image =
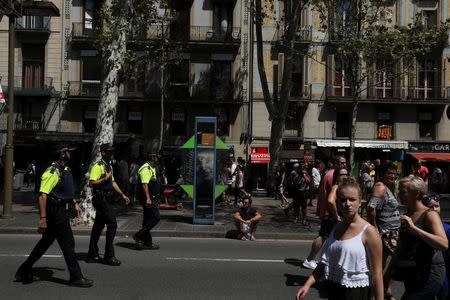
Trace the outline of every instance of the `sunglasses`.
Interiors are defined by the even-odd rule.
[[[434,201],[439,202],[440,200],[440,195],[436,194],[432,194],[434,195],[429,195],[423,196],[423,199],[422,199],[424,203],[428,203],[432,201]]]

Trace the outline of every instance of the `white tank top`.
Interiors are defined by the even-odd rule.
[[[362,241],[362,236],[369,224],[366,224],[361,232],[352,238],[344,240],[336,240],[334,234],[334,229],[326,241],[322,249],[320,260],[325,266],[325,277],[326,279],[342,285],[349,288],[365,287],[370,285],[369,273],[370,273],[367,255],[364,245]]]

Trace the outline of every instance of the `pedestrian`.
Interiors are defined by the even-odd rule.
[[[243,207],[238,210],[234,215],[235,223],[239,233],[238,239],[256,241],[255,235],[257,226],[262,217],[261,215],[255,208],[251,207],[252,202],[252,198],[243,198]]]
[[[36,164],[34,160],[28,164],[27,169],[25,174],[26,182],[26,186],[29,187],[30,187],[31,183],[34,182],[35,182],[35,178],[37,169],[36,168]]]
[[[153,243],[151,232],[150,232],[153,227],[159,223],[160,219],[160,215],[158,203],[158,176],[157,171],[158,159],[156,154],[148,153],[147,156],[147,161],[139,169],[138,174],[139,182],[136,196],[143,208],[143,217],[142,228],[133,236],[136,243],[135,247],[139,250],[145,249],[156,250],[160,248],[159,245]]]
[[[399,233],[400,223],[399,203],[394,195],[395,184],[398,174],[397,167],[393,162],[386,160],[379,166],[380,181],[375,184],[374,186],[372,195],[367,205],[367,209],[368,221],[377,228],[381,237],[383,245],[383,269],[386,265],[386,262],[389,256],[392,256],[396,248]],[[388,295],[392,294],[392,282],[390,281],[385,283],[385,293]]]
[[[349,299],[368,300],[373,298],[377,300],[383,299],[383,289],[382,266],[382,247],[380,238],[376,228],[363,219],[359,214],[362,194],[358,182],[353,178],[348,178],[343,180],[337,191],[337,202],[342,218],[337,224],[324,244],[318,265],[309,277],[304,286],[298,289],[297,299],[304,299],[313,284],[324,278],[328,294],[328,299],[344,300]]]
[[[330,214],[329,210],[328,197],[331,191],[333,184],[334,168],[346,166],[346,158],[340,155],[333,158],[330,168],[323,177],[319,189],[316,214],[320,217],[320,227],[318,236],[314,240],[312,244],[310,252],[308,256],[304,261],[302,265],[307,268],[314,269],[317,265],[315,259],[324,242],[327,238],[336,224],[337,220]]]
[[[81,209],[78,204],[74,201],[74,190],[72,173],[68,166],[71,157],[71,153],[75,149],[59,143],[55,148],[55,160],[42,175],[38,203],[40,219],[38,225],[38,232],[42,233],[42,237],[36,245],[26,260],[19,268],[15,276],[16,280],[26,283],[33,282],[32,265],[37,262],[53,243],[56,239],[62,251],[70,276],[69,284],[73,286],[82,287],[92,287],[93,281],[84,277],[79,266],[75,252],[75,243],[73,234],[70,225],[70,216],[68,208],[73,206],[79,217],[81,214]]]
[[[115,266],[119,266],[122,262],[115,257],[114,246],[114,238],[116,234],[117,226],[116,214],[112,204],[114,197],[114,191],[119,194],[126,204],[129,204],[129,199],[122,191],[114,179],[111,161],[113,157],[114,149],[113,145],[109,143],[100,145],[101,159],[92,166],[89,177],[89,184],[93,191],[93,197],[92,201],[93,205],[96,210],[96,215],[90,238],[89,248],[87,262],[91,263],[96,262],[102,262],[108,265]],[[103,260],[100,259],[98,246],[98,242],[105,225],[107,226],[106,234],[105,251]]]
[[[312,199],[314,199],[317,197],[320,184],[321,180],[321,176],[320,171],[321,162],[317,160],[316,160],[311,170],[312,182],[311,195],[311,199],[310,203],[308,203],[309,206],[313,206]]]
[[[399,241],[399,245],[390,265],[392,279],[404,282],[404,293],[401,298],[405,300],[416,299],[434,299],[439,292],[445,277],[445,264],[442,252],[448,249],[448,241],[439,214],[426,206],[422,201],[427,189],[425,181],[421,178],[417,176],[409,176],[400,180],[399,191],[400,202],[408,208],[407,213],[401,216],[401,220],[402,226],[400,230]]]
[[[339,166],[334,170],[333,177],[333,185],[331,190],[328,196],[329,209],[328,210],[332,217],[332,219],[339,221],[341,220],[341,216],[339,214],[337,203],[337,189],[344,179],[348,178],[349,174],[347,167]]]
[[[137,185],[138,183],[138,174],[139,166],[136,158],[133,158],[129,166],[129,192],[130,202],[131,200],[130,207],[134,204]]]
[[[445,279],[439,292],[437,296],[437,300],[443,300],[448,299],[449,293],[449,289],[450,267],[450,260],[448,251],[442,251],[445,263],[446,274]],[[422,200],[423,204],[440,214],[441,211],[440,206],[440,195],[437,194],[425,195]],[[443,222],[444,230],[448,241],[450,238],[450,224]]]
[[[284,194],[286,177],[286,168],[285,163],[281,163],[281,164],[278,168],[276,174],[277,194],[277,198],[281,199],[280,200],[280,206],[283,210],[285,208],[290,204]]]

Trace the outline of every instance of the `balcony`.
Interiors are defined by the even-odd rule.
[[[14,81],[14,92],[15,96],[45,96],[49,97],[53,96],[55,90],[53,86],[53,77],[44,77],[42,81],[38,82],[28,82],[24,80],[22,76],[15,76]],[[3,86],[3,90],[6,94],[8,92],[8,88]]]
[[[72,39],[76,41],[82,41],[91,39],[94,35],[94,31],[91,24],[79,22],[76,22],[72,23]]]
[[[439,86],[427,87],[410,86],[394,87],[383,87],[372,87],[363,92],[363,96],[359,99],[361,102],[372,103],[415,104],[450,104],[450,87],[444,88]],[[349,102],[353,101],[353,92],[350,86],[345,86],[327,85],[327,100],[331,102]]]
[[[69,81],[68,84],[67,92],[67,96],[72,97],[80,97],[97,98],[100,96],[101,88],[101,82],[96,80],[86,80],[82,81]]]
[[[298,43],[310,43],[312,40],[312,26],[301,26],[296,32],[294,41]],[[284,36],[285,32],[284,29],[277,29],[273,37],[272,42],[279,45],[283,44]]]
[[[20,18],[16,19],[15,28],[16,26],[16,31],[18,39],[22,39],[28,41],[26,42],[34,41],[38,42],[43,40],[47,41],[50,35],[50,17],[44,16],[23,16]]]
[[[233,44],[240,45],[241,31],[240,27],[230,27],[225,29],[221,27],[201,26],[190,26],[188,31],[186,28],[177,28],[173,25],[170,32],[170,37],[172,41],[180,43],[198,44]]]

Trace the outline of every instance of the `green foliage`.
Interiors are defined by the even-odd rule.
[[[314,9],[319,15],[321,22],[321,29],[328,34],[329,44],[329,51],[349,62],[351,67],[346,79],[355,87],[361,87],[364,80],[379,73],[390,73],[391,77],[398,76],[412,68],[415,60],[431,54],[440,53],[447,44],[448,38],[447,31],[449,27],[449,21],[443,22],[437,26],[427,27],[421,17],[417,15],[412,23],[406,26],[394,25],[390,16],[394,14],[384,0],[313,0]],[[394,74],[391,69],[399,61],[403,61],[403,70]],[[378,60],[390,61],[383,65],[375,65]],[[362,68],[362,60],[367,64]]]

